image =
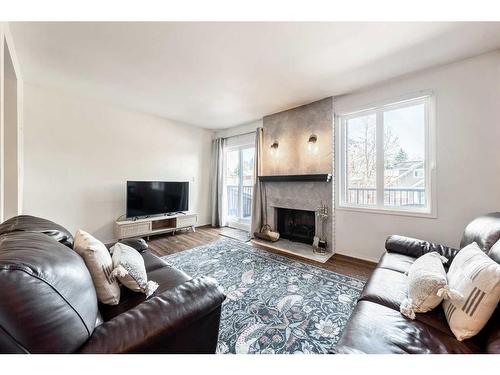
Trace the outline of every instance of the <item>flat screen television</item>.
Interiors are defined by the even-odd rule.
[[[189,186],[189,182],[142,181],[127,181],[127,205],[126,214],[129,218],[134,217],[147,216],[180,212],[188,210]]]

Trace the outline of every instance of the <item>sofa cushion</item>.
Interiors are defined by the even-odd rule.
[[[146,241],[142,238],[130,238],[126,239],[123,239],[117,242],[124,244],[133,248],[137,251],[139,252],[143,252],[148,249],[148,245]]]
[[[381,354],[406,353],[426,354],[435,353],[478,353],[482,352],[481,348],[475,340],[467,340],[460,342],[453,337],[418,320],[410,320],[401,315],[399,311],[368,301],[360,301],[344,330],[343,334],[334,351],[338,353],[377,353]]]
[[[158,295],[169,289],[173,288],[191,279],[188,275],[181,271],[170,266],[160,258],[152,254],[147,250],[140,254],[144,259],[148,277],[148,279],[153,280],[159,284],[158,288],[153,295]],[[138,305],[146,300],[146,296],[144,294],[135,292],[123,287],[121,289],[121,294],[120,303],[114,306],[101,304],[99,305],[99,309],[105,321],[109,320],[118,315]]]
[[[400,306],[407,296],[408,278],[405,274],[392,270],[381,268],[376,268],[373,272],[368,283],[365,286],[359,298],[360,301],[368,301],[383,305],[394,310],[399,314]]]
[[[459,248],[463,248],[471,243],[476,242],[481,249],[483,251],[487,253],[496,241],[500,240],[500,212],[494,212],[478,217],[468,224],[464,231]]]
[[[156,270],[157,269],[162,268],[168,266],[168,264],[160,258],[157,256],[148,251],[146,251],[142,253],[141,254],[144,260],[146,271],[149,273]]]
[[[401,254],[416,258],[420,257],[426,253],[435,252],[443,256],[448,260],[445,266],[449,266],[459,250],[450,247],[435,243],[405,236],[396,235],[392,235],[386,238],[385,247],[388,252]]]
[[[407,273],[414,262],[416,258],[410,256],[397,253],[391,253],[387,252],[382,256],[377,268],[383,268],[403,273]]]
[[[407,296],[407,276],[399,272],[381,268],[377,268],[372,274],[369,281],[366,285],[359,299],[361,301],[367,301],[382,305],[397,311],[400,315],[400,305]],[[417,313],[415,319],[451,336],[453,335],[450,330],[441,307],[440,306],[432,311],[425,313]]]
[[[44,234],[27,232],[13,232],[0,237],[0,282],[2,289],[0,304],[0,352],[61,353],[73,352],[91,336],[97,320],[97,300],[91,277],[81,257],[65,246]],[[5,337],[11,338],[9,347],[5,347]]]
[[[0,235],[17,231],[30,232],[39,232],[51,237],[64,245],[72,248],[73,244],[73,235],[65,228],[49,220],[29,215],[20,215],[4,221],[0,226]]]
[[[191,277],[186,274],[182,271],[168,265],[166,267],[152,271],[153,272],[148,272],[148,277],[157,281],[159,285],[158,289],[156,293],[162,293],[162,292],[175,287],[191,279]]]
[[[479,339],[484,342],[484,352],[491,354],[500,354],[500,307],[497,308],[494,314],[490,319],[487,324],[479,334]]]

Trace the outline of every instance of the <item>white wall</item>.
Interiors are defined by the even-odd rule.
[[[113,240],[113,224],[115,219],[126,212],[126,180],[186,180],[190,182],[190,210],[199,213],[199,225],[209,224],[209,174],[212,131],[177,123],[166,119],[111,106],[106,104],[41,87],[25,84],[24,150],[25,158],[24,213],[48,218],[64,226],[73,232],[80,228],[90,232],[103,241]]]
[[[25,153],[24,213],[47,217],[75,231],[79,228],[86,229],[104,241],[112,239],[112,222],[125,211],[125,180],[130,179],[166,179],[191,181],[190,208],[200,214],[200,224],[209,223],[209,183],[210,141],[213,136],[230,136],[250,131],[261,125],[261,121],[215,133],[210,131],[178,124],[172,121],[103,104],[41,87],[25,85]],[[437,174],[437,218],[433,219],[336,210],[336,251],[342,254],[376,261],[384,250],[385,237],[391,234],[399,234],[426,239],[452,246],[458,246],[462,231],[467,222],[481,213],[500,210],[500,158],[498,150],[500,135],[500,52],[496,52],[408,76],[353,94],[335,98],[335,111],[339,113],[360,109],[377,102],[424,90],[432,90],[436,96]]]
[[[500,210],[500,51],[495,52],[419,73],[386,83],[362,92],[335,98],[335,112],[340,113],[363,109],[376,102],[423,90],[433,90],[436,99],[437,173],[437,219],[432,219],[346,211],[336,208],[336,248],[338,253],[377,261],[383,252],[385,237],[391,234],[398,234],[425,239],[451,246],[458,246],[464,226],[474,217],[483,213]]]
[[[8,23],[0,22],[0,222],[22,212],[23,157],[22,153],[23,115],[23,82],[15,47]]]
[[[19,214],[19,182],[18,175],[19,171],[18,154],[18,119],[17,80],[14,68],[6,43],[4,46],[4,71],[5,75],[4,80],[4,140],[3,144],[4,148],[4,212],[3,218],[8,219]]]

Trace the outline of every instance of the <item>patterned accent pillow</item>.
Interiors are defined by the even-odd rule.
[[[484,253],[475,242],[461,249],[454,259],[447,274],[450,287],[457,289],[464,296],[460,298],[452,298],[443,302],[443,308],[450,328],[457,339],[461,341],[476,335],[486,324],[493,313],[500,299],[500,265],[495,262]]]
[[[120,297],[120,288],[118,283],[112,275],[113,266],[111,257],[105,245],[88,233],[79,229],[75,236],[73,248],[83,259],[91,275],[94,286],[96,290],[97,298],[103,304],[115,305],[119,303]]]
[[[113,265],[113,269],[112,276],[115,276],[124,286],[133,291],[145,293],[147,298],[154,293],[158,286],[156,282],[152,281],[148,281],[145,267],[144,260],[138,251],[131,247],[122,243],[116,243],[111,249]]]
[[[488,254],[488,256],[492,259],[497,263],[500,264],[500,238],[491,248]]]
[[[443,299],[449,298],[451,294],[456,293],[448,288],[446,272],[442,264],[447,262],[447,258],[441,256],[436,252],[431,252],[420,257],[413,263],[408,272],[408,296],[400,306],[400,312],[407,317],[411,319],[415,319],[415,313],[424,313],[433,309],[441,303]]]

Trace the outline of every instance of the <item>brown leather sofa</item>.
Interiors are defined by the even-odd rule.
[[[115,306],[99,305],[90,275],[81,257],[71,249],[73,241],[71,233],[61,226],[44,219],[24,215],[13,218],[0,224],[0,353],[214,353],[217,343],[222,303],[225,297],[214,279],[203,277],[193,279],[181,271],[171,267],[162,260],[149,252],[143,240],[129,240],[128,244],[140,251],[144,259],[148,277],[158,283],[160,288],[147,301],[143,294],[135,293],[123,288],[120,303]]]
[[[362,292],[357,305],[341,337],[334,350],[335,353],[451,353],[500,353],[500,308],[498,307],[488,323],[477,336],[461,342],[456,340],[449,328],[441,306],[428,313],[417,315],[415,320],[406,319],[399,311],[399,307],[407,292],[407,278],[406,273],[417,257],[429,252],[436,251],[449,259],[446,265],[448,267],[459,250],[421,240],[399,236],[390,236],[386,241],[386,251]],[[500,246],[490,249],[500,238],[500,213],[491,213],[475,219],[466,227],[460,245],[460,249],[475,241],[495,262],[500,263]]]

